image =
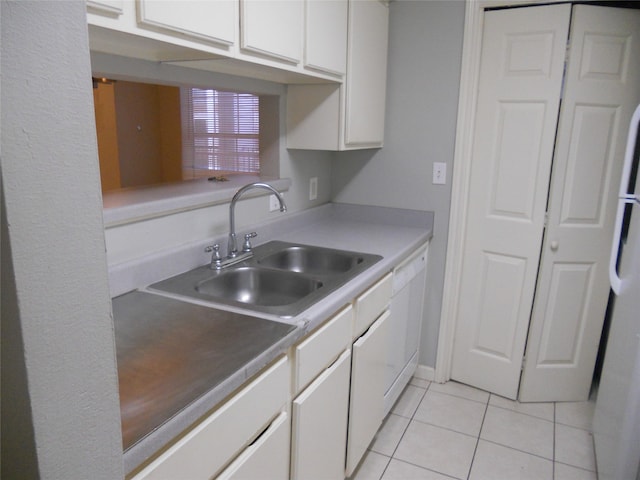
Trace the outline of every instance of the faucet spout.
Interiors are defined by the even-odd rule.
[[[287,207],[281,194],[272,186],[266,183],[258,182],[252,183],[242,187],[237,191],[231,200],[229,218],[230,230],[227,248],[229,258],[235,258],[238,254],[235,227],[235,206],[240,197],[246,192],[253,189],[265,189],[276,195],[280,205],[280,212],[286,212]]]

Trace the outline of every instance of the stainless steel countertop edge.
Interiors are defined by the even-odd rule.
[[[232,393],[242,386],[264,368],[286,352],[288,348],[301,338],[304,334],[304,328],[297,328],[268,349],[252,360],[234,374],[184,408],[180,413],[174,416],[124,452],[123,457],[125,474],[129,474],[150,458],[170,441],[196,422]]]

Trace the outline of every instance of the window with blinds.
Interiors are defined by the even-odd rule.
[[[181,91],[183,173],[184,179],[217,173],[260,173],[259,147],[259,97],[252,94],[183,87]]]

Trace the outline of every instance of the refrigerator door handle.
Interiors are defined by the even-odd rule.
[[[610,257],[609,268],[609,275],[611,288],[616,295],[619,296],[623,281],[619,276],[617,270],[617,261],[618,261],[622,227],[625,208],[625,204],[636,204],[640,203],[639,198],[633,195],[626,195],[618,200],[618,204],[614,229],[614,235]]]
[[[638,105],[633,114],[630,122],[623,167],[618,204],[614,228],[614,233],[609,265],[609,274],[611,287],[615,294],[618,295],[622,285],[622,281],[617,272],[617,264],[619,253],[621,235],[625,206],[628,203],[633,203],[638,201],[637,197],[627,192],[630,177],[638,131],[640,124],[640,105]]]

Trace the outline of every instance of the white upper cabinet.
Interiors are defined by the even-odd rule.
[[[216,44],[231,45],[235,44],[238,6],[238,0],[219,0],[215,1],[187,0],[169,2],[165,0],[137,0],[137,7],[138,23],[143,26],[154,27],[172,34],[178,34]]]
[[[377,1],[365,0],[354,0],[350,4],[348,52],[349,51],[345,101],[345,146],[358,147],[383,146],[387,67],[388,31],[388,6]]]
[[[261,0],[241,0],[240,7],[241,29],[241,44],[242,52],[253,53],[293,64],[299,64],[302,60],[303,30],[303,23],[304,5],[302,1],[280,0],[269,1]]]
[[[304,65],[308,68],[322,71],[331,74],[342,75],[346,72],[347,48],[348,0],[305,0],[305,31],[304,54]]]
[[[87,0],[87,10],[92,11],[103,14],[117,16],[123,14],[123,6],[124,0]]]
[[[287,148],[327,150],[346,150],[383,147],[384,129],[388,33],[388,4],[375,0],[349,0],[349,10],[347,56],[348,60],[345,82],[341,85],[292,85],[288,86],[287,117]]]
[[[342,82],[346,68],[347,32],[347,0],[88,0],[87,7],[91,51],[176,64],[193,68],[268,80],[281,83],[312,84]]]

